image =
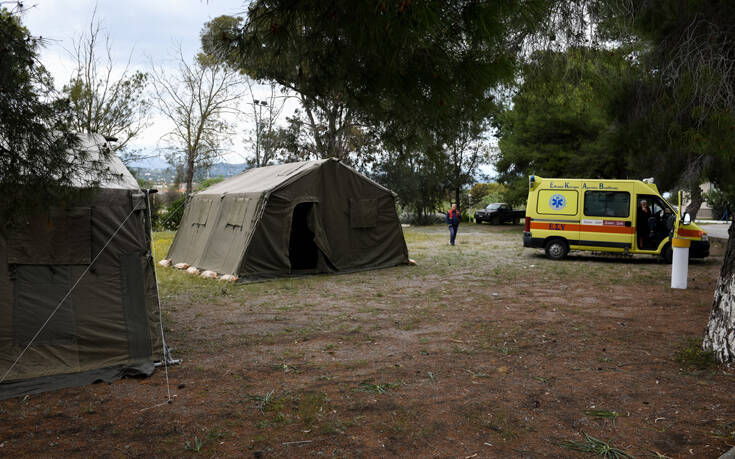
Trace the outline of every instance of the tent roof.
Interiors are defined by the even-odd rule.
[[[319,167],[330,159],[324,159],[299,162],[255,168],[251,168],[236,176],[214,185],[198,193],[200,195],[214,195],[242,193],[254,193],[270,191],[300,175],[302,175]]]
[[[90,168],[93,163],[103,161],[105,162],[104,167],[107,171],[106,177],[99,185],[100,188],[111,189],[140,189],[137,181],[130,172],[119,157],[113,153],[109,154],[106,159],[100,152],[101,149],[110,149],[109,145],[106,139],[100,134],[78,134],[80,141],[79,149],[86,151],[89,155],[85,162]],[[93,179],[90,173],[81,168],[80,172],[73,180],[74,186],[81,187],[87,187],[92,183]]]
[[[196,193],[198,195],[213,195],[259,193],[271,191],[308,173],[329,161],[340,162],[335,158],[313,160],[261,167],[249,169],[238,175]],[[379,188],[389,193],[394,194],[393,192],[350,167],[339,162],[343,166]]]

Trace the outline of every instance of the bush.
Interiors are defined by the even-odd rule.
[[[712,190],[703,194],[704,199],[710,206],[712,208],[713,218],[718,219],[722,218],[727,213],[728,217],[732,218],[732,213],[733,205],[729,200],[727,195],[721,191],[714,188]],[[726,211],[730,210],[730,212]]]
[[[222,177],[214,177],[212,178],[208,178],[202,181],[197,188],[196,191],[200,191],[205,189],[217,183],[223,182],[224,178]]]
[[[408,212],[403,212],[399,214],[399,219],[401,223],[405,224],[409,224],[417,226],[422,226],[436,224],[445,222],[445,216],[441,213],[432,213],[419,215],[419,214]]]
[[[468,191],[471,195],[471,200],[468,205],[471,207],[483,207],[492,202],[502,202],[502,197],[506,187],[497,183],[492,182],[490,183],[477,183]]]
[[[152,217],[154,230],[159,231],[166,231],[164,230],[174,231],[178,229],[184,212],[184,205],[186,198],[186,194],[175,192],[170,192],[159,195],[153,195],[154,199],[152,203]]]

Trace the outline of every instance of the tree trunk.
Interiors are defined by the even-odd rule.
[[[703,343],[704,349],[713,351],[720,362],[735,360],[735,223],[729,228],[729,239],[724,261],[715,290],[712,310]]]
[[[193,154],[190,153],[189,157],[187,160],[185,175],[186,181],[186,187],[185,191],[187,198],[191,194],[192,190],[193,177],[194,173],[194,161]]]
[[[690,191],[690,197],[691,201],[687,206],[685,212],[690,214],[691,220],[694,221],[701,206],[704,201],[704,197],[701,190],[698,185],[694,185]]]

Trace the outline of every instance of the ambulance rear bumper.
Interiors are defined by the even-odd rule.
[[[529,248],[544,248],[544,238],[533,238],[530,232],[523,232],[523,246]]]

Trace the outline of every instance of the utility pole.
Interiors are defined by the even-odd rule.
[[[261,162],[260,151],[261,138],[262,120],[262,107],[267,106],[269,104],[265,101],[253,99],[254,104],[258,107],[258,115],[256,121],[256,163],[258,167],[262,166]]]

